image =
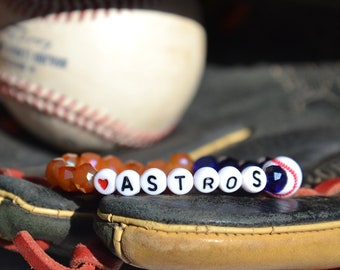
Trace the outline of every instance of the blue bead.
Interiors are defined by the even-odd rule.
[[[219,168],[219,164],[216,159],[215,157],[211,156],[203,156],[195,161],[193,165],[193,171],[195,172],[201,168],[204,167],[210,167],[215,169],[216,170],[220,169]]]
[[[246,168],[251,166],[255,166],[260,167],[258,163],[254,161],[244,161],[246,162],[242,163],[240,167],[241,171]]]
[[[239,165],[239,161],[236,159],[230,157],[226,157],[228,158],[222,159],[219,163],[219,169],[221,169],[228,166],[231,166],[237,168],[238,170],[240,166]]]
[[[288,180],[287,175],[284,169],[283,170],[280,166],[272,165],[274,166],[269,166],[265,171],[267,178],[267,183],[265,189],[265,190],[274,194],[276,194],[282,191],[286,185]]]

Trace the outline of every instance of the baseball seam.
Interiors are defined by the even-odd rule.
[[[127,127],[122,123],[117,120],[112,119],[109,115],[100,112],[74,99],[69,98],[52,90],[43,88],[39,85],[35,85],[27,81],[20,81],[13,76],[2,73],[0,76],[0,93],[4,96],[12,99],[19,103],[27,105],[40,112],[57,118],[69,124],[74,125],[99,136],[109,142],[124,145],[136,147],[144,147],[154,142],[159,140],[168,134],[174,128],[172,127],[162,132],[147,132],[137,131]]]
[[[45,1],[41,3],[36,0],[5,0],[3,4],[5,9],[9,10],[14,14],[25,19],[39,17],[43,18],[50,15],[57,21],[60,20],[63,14],[66,21],[73,19],[78,10],[78,20],[81,21],[84,19],[85,15],[90,14],[91,19],[95,19],[98,10],[104,10],[108,16],[110,9],[115,9],[119,11],[123,9],[133,9],[154,8],[162,0],[94,0],[90,1],[80,0],[71,0]]]
[[[273,159],[272,162],[275,163],[281,167],[286,170],[291,174],[292,174],[294,180],[294,184],[292,190],[284,194],[275,194],[275,196],[281,198],[289,196],[293,194],[296,190],[298,183],[298,177],[295,171],[290,167],[286,164],[277,159]]]

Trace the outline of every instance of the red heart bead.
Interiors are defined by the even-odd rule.
[[[102,189],[105,190],[107,188],[108,184],[109,183],[107,179],[98,179],[98,182]]]

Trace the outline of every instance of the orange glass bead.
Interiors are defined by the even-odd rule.
[[[160,169],[166,174],[168,174],[171,170],[171,169],[170,165],[166,161],[158,159],[159,160],[152,160],[146,164],[148,165],[145,166],[145,170],[151,168],[156,168]]]
[[[71,166],[63,166],[58,169],[57,180],[58,178],[58,186],[63,190],[69,192],[73,192],[78,190],[76,188],[72,181],[73,177],[74,177],[75,167]]]
[[[193,170],[193,165],[194,161],[192,159],[189,154],[185,153],[174,153],[170,158],[168,163],[169,163],[171,170],[175,168],[184,168],[192,172]]]
[[[58,172],[59,168],[65,166],[65,162],[64,159],[60,158],[56,158],[56,159],[51,160],[48,164],[45,171],[45,177],[48,183],[53,187],[59,186],[58,185]]]
[[[89,152],[85,152],[80,155],[77,161],[76,166],[77,167],[81,165],[86,163],[90,163],[94,169],[100,167],[101,160],[101,156],[95,153]]]
[[[62,156],[62,157],[64,160],[66,164],[66,166],[74,166],[72,167],[76,166],[77,161],[78,159],[78,155],[73,153],[67,153]]]
[[[122,161],[117,157],[112,155],[108,155],[108,156],[103,157],[101,161],[99,168],[98,166],[98,171],[99,169],[108,168],[113,169],[117,174],[124,170],[124,165]]]
[[[124,170],[133,170],[140,174],[141,175],[144,171],[145,167],[142,163],[132,160],[130,160],[125,163]]]
[[[74,176],[72,180],[73,183],[77,189],[84,193],[90,193],[94,191],[95,190],[93,182],[93,178],[94,174],[98,171],[89,163],[84,163],[77,167],[76,168],[74,172]]]

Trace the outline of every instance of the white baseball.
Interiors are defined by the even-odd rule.
[[[263,166],[264,170],[270,166],[279,166],[286,171],[287,177],[287,183],[283,190],[276,194],[272,194],[272,196],[276,197],[283,198],[289,197],[295,194],[301,186],[303,178],[303,174],[301,168],[296,161],[290,158],[290,157],[283,156],[279,156],[266,162]]]
[[[196,19],[197,5],[195,1],[167,0],[132,1],[56,0],[47,2],[41,0],[33,2],[36,6],[28,7],[26,1],[16,1],[0,0],[0,27],[4,27],[0,32],[0,91],[3,102],[16,119],[31,132],[54,145],[70,150],[82,150],[86,149],[101,150],[118,144],[136,147],[142,147],[161,139],[172,131],[181,119],[195,94],[205,65],[206,45],[206,36],[204,28]],[[14,24],[5,25],[12,20],[8,16],[20,21]],[[40,17],[39,8],[45,13]]]

